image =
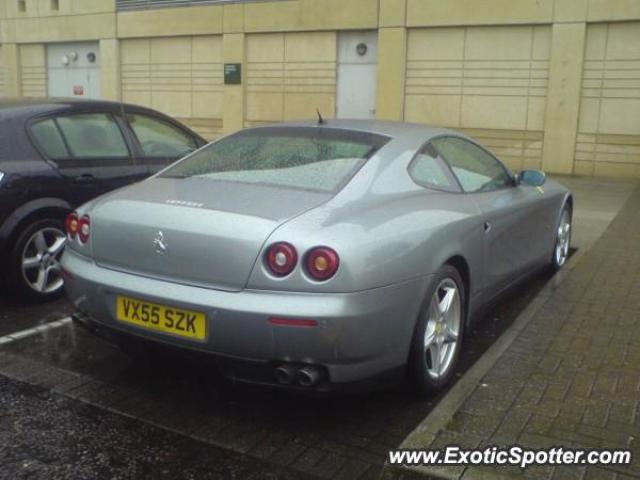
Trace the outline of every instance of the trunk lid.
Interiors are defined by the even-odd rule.
[[[192,178],[184,179],[155,178],[116,192],[99,201],[90,213],[92,225],[91,239],[92,253],[97,264],[108,268],[184,284],[230,291],[240,291],[245,286],[258,256],[271,233],[284,222],[328,200],[332,194]]]

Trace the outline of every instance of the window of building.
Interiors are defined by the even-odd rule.
[[[60,10],[59,9],[59,0],[51,0],[51,10],[56,11]]]
[[[26,12],[26,0],[18,0],[18,11],[21,12]]]

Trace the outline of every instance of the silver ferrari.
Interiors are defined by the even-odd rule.
[[[67,293],[78,311],[75,318],[94,332],[122,342],[132,341],[200,352],[217,363],[227,375],[239,381],[322,391],[366,385],[385,379],[408,377],[421,394],[437,390],[452,378],[465,333],[481,309],[516,282],[542,268],[559,269],[569,254],[573,200],[570,192],[538,171],[527,170],[515,175],[492,154],[470,138],[451,130],[391,122],[337,121],[302,122],[242,130],[202,148],[149,179],[99,198],[78,209],[67,218],[68,243],[62,262]]]

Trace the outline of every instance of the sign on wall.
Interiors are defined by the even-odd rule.
[[[224,63],[224,85],[240,85],[242,76],[241,71],[242,64],[238,63]]]

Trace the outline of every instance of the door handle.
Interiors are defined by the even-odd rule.
[[[74,182],[82,184],[92,183],[95,182],[95,177],[91,174],[86,173],[79,176],[75,177],[74,178]]]
[[[492,227],[490,223],[485,221],[484,224],[484,229],[485,233],[489,233],[490,232]]]

